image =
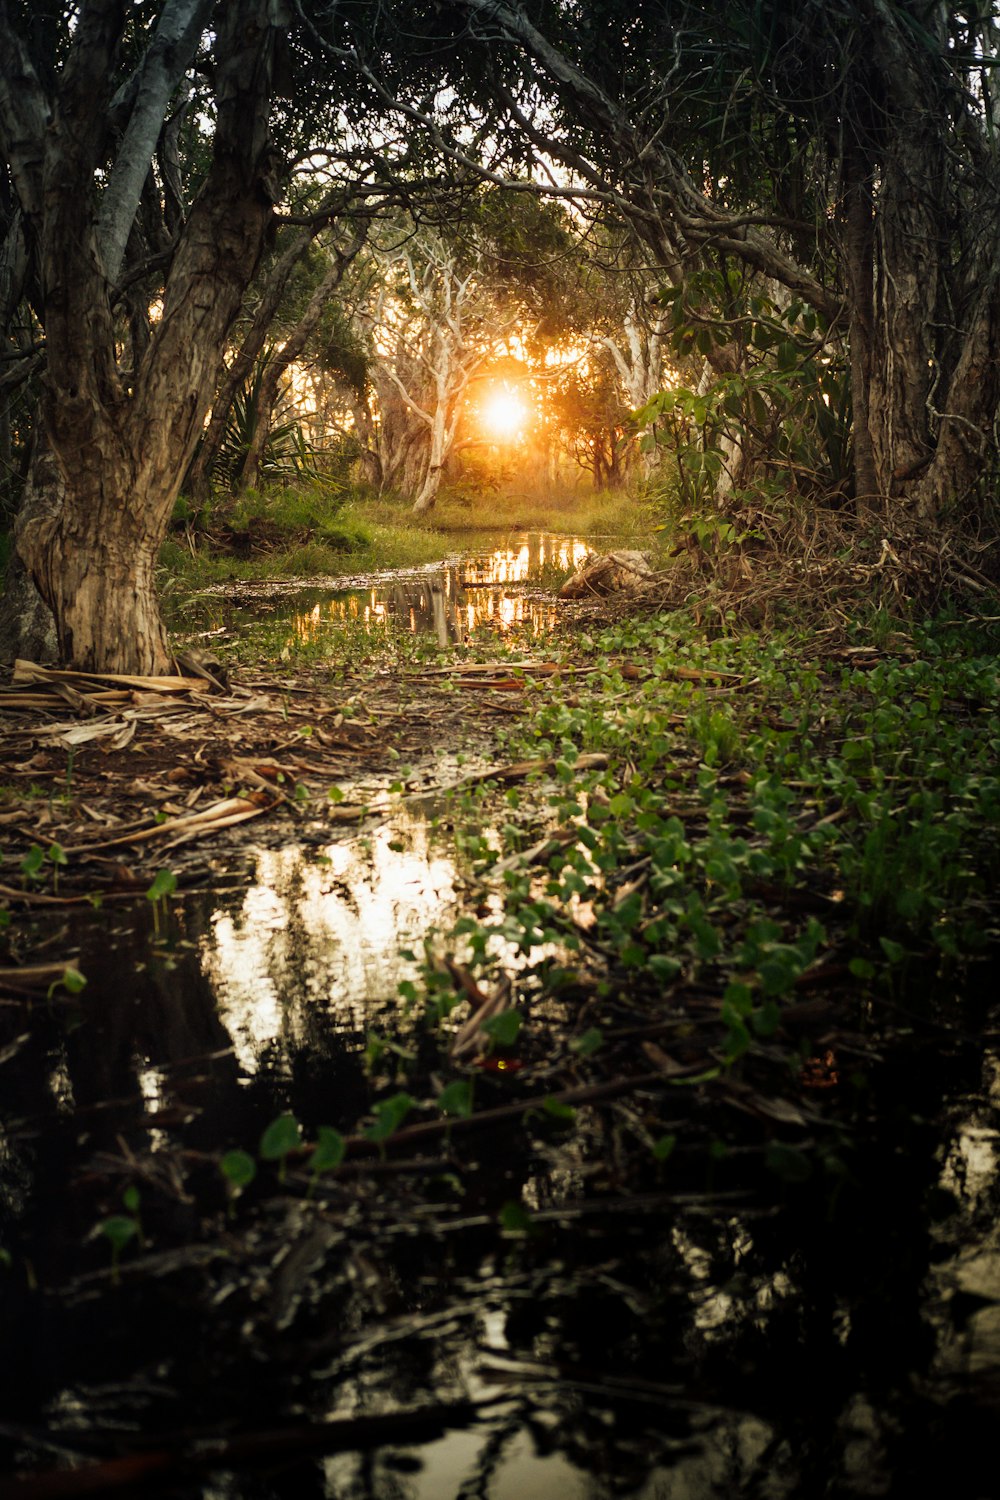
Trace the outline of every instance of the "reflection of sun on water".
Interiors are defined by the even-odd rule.
[[[579,568],[593,549],[580,538],[535,534],[513,539],[508,545],[411,576],[400,575],[315,602],[292,616],[291,629],[301,641],[313,641],[332,626],[355,623],[374,629],[394,621],[415,633],[421,630],[447,634],[449,628],[456,639],[484,624],[502,631],[527,625],[538,635],[547,634],[556,622],[556,606],[549,599],[517,591],[517,586],[545,580],[548,569],[568,572]]]

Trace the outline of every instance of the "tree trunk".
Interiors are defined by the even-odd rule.
[[[261,379],[256,423],[237,478],[238,489],[245,489],[257,483],[271,428],[272,417],[278,398],[281,379],[288,367],[296,361],[319,323],[331,294],[339,284],[363,245],[367,225],[345,252],[335,251],[335,260],[314,291],[298,322],[281,347],[274,352]]]
[[[211,487],[211,471],[218,459],[224,440],[230,412],[239,390],[248,379],[264,347],[281,299],[294,267],[307,251],[314,237],[311,229],[298,234],[273,266],[251,325],[238,351],[227,369],[212,404],[211,418],[204,432],[184,482],[184,488],[196,501],[203,502],[209,498]]]
[[[134,506],[134,465],[108,434],[112,452],[103,451],[102,471],[65,472],[54,455],[40,446],[33,461],[30,488],[18,518],[16,536],[19,553],[31,563],[35,583],[54,616],[58,658],[84,670],[152,674],[171,670],[171,654],[156,599],[154,570],[165,527],[159,523],[166,505],[173,506],[173,465],[168,454],[161,461],[161,492],[157,503]],[[153,476],[147,463],[145,483]],[[158,499],[146,489],[147,502]]]
[[[995,425],[1000,397],[1000,368],[996,355],[1000,324],[1000,210],[995,172],[978,159],[973,177],[975,197],[956,197],[953,138],[948,135],[948,112],[956,103],[944,35],[939,38],[940,65],[928,68],[929,47],[917,45],[887,7],[879,7],[880,25],[873,31],[875,55],[889,91],[885,113],[888,134],[882,155],[876,217],[874,327],[869,417],[879,492],[905,500],[925,519],[941,520],[959,499],[975,490],[995,463]]]
[[[446,377],[440,370],[436,380],[435,400],[431,412],[431,420],[428,431],[429,445],[426,470],[423,481],[412,506],[412,515],[423,515],[433,507],[440,486],[444,464],[450,447],[448,415],[446,403]]]
[[[19,58],[18,81],[32,109],[19,116],[17,148],[41,259],[48,370],[43,413],[48,455],[39,447],[30,501],[15,530],[18,551],[54,617],[61,660],[84,670],[155,674],[170,671],[171,659],[155,593],[154,567],[180,485],[202,430],[228,334],[259,259],[272,214],[271,157],[267,120],[273,33],[268,0],[240,0],[220,12],[216,76],[217,116],[212,165],[185,227],[165,288],[163,310],[129,392],[119,380],[109,289],[94,226],[90,191],[103,137],[104,84],[114,46],[115,8],[85,8],[41,143],[43,193],[36,192],[37,146],[31,139],[45,113],[39,87],[26,59]]]
[[[849,340],[854,452],[854,488],[856,500],[875,499],[881,490],[873,443],[870,398],[874,358],[873,291],[874,228],[871,168],[857,150],[844,152],[844,228],[843,259],[849,306]]]
[[[41,596],[15,545],[6,570],[3,592],[0,602],[0,659],[12,661],[17,657],[51,663],[58,659],[58,646],[53,615]],[[17,524],[22,526],[29,516],[43,515],[46,495],[56,492],[60,482],[59,472],[51,455],[40,440],[40,434],[36,425],[36,435]]]

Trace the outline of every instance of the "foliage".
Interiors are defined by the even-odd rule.
[[[706,358],[715,347],[728,346],[739,369],[720,375],[696,390],[682,386],[663,390],[633,415],[635,426],[644,431],[643,446],[663,448],[673,465],[678,508],[696,517],[716,508],[720,498],[729,508],[755,503],[784,508],[796,495],[825,500],[849,486],[851,478],[849,382],[842,352],[828,340],[826,320],[799,300],[782,307],[752,288],[734,269],[725,275],[707,271],[660,292],[661,299],[670,309],[671,346],[679,363],[689,363],[693,352]]]
[[[244,463],[261,419],[268,421],[268,434],[260,465],[259,478],[263,484],[308,482],[316,486],[329,483],[324,476],[321,455],[307,441],[300,418],[286,395],[273,412],[262,413],[260,403],[264,377],[275,352],[273,345],[263,352],[247,379],[236,393],[230,410],[222,443],[212,473],[234,494],[241,486]],[[331,499],[338,493],[338,486],[330,483]]]

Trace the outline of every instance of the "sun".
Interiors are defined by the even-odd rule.
[[[481,408],[483,425],[497,441],[515,441],[521,436],[529,418],[529,412],[525,404],[518,394],[505,385],[494,388],[484,401]]]

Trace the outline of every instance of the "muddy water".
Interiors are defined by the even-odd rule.
[[[484,538],[470,554],[417,570],[399,570],[369,579],[332,582],[324,586],[285,585],[277,592],[273,586],[240,585],[234,595],[233,607],[218,619],[234,629],[266,612],[273,620],[288,620],[291,636],[311,641],[350,622],[376,628],[387,624],[433,635],[442,647],[465,639],[480,627],[502,632],[517,626],[538,636],[550,632],[558,615],[551,591],[551,583],[579,567],[594,548],[594,540],[539,532],[526,532]]]

